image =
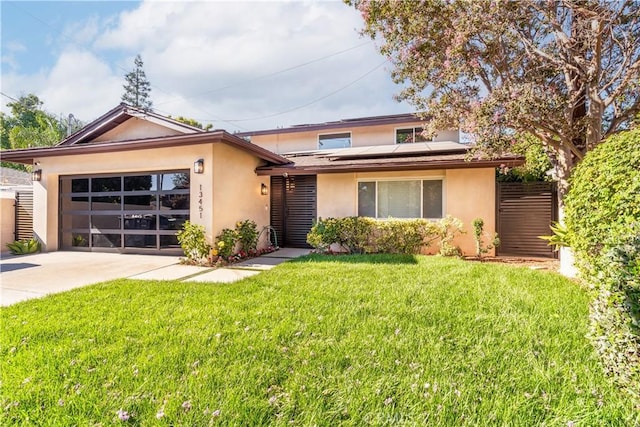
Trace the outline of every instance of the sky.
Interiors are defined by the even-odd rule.
[[[63,117],[71,113],[86,124],[121,103],[125,74],[133,69],[134,56],[141,54],[146,75],[152,86],[151,97],[154,111],[162,115],[184,116],[229,132],[258,130],[352,118],[413,112],[412,106],[393,99],[401,88],[390,79],[391,64],[378,52],[376,42],[359,34],[364,22],[358,12],[340,1],[80,1],[1,1],[0,5],[1,23],[1,110],[7,112],[6,102],[33,92],[44,102],[44,110]]]

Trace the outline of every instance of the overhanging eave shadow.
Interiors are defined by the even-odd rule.
[[[5,264],[0,264],[0,272],[6,272],[24,269],[26,268],[37,267],[41,265],[30,263],[7,263]]]

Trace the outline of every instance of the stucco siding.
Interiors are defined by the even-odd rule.
[[[119,125],[115,128],[102,134],[93,140],[94,142],[111,141],[122,141],[163,136],[178,135],[182,133],[180,132],[145,120],[139,119],[134,117]]]
[[[484,222],[484,231],[492,236],[496,229],[495,218],[495,170],[491,168],[481,169],[456,169],[447,171],[445,183],[446,189],[446,212],[463,221],[466,234],[456,241],[465,255],[475,255],[475,241],[473,237],[473,228],[472,223],[475,218],[482,218]],[[488,255],[494,255],[493,249]]]
[[[251,137],[251,142],[257,145],[279,154],[298,151],[318,150],[318,135],[323,134],[330,134],[350,132],[352,147],[357,147],[387,145],[391,145],[395,144],[395,135],[396,129],[403,128],[419,127],[423,125],[419,122],[402,125],[386,125],[363,127],[334,129],[323,131],[314,131],[276,134],[270,135],[256,135]],[[446,130],[439,132],[433,141],[459,141],[459,135],[457,130]]]
[[[1,215],[0,220],[0,252],[8,252],[6,245],[14,241],[15,223],[15,192],[11,191],[2,191],[0,194],[0,211]]]
[[[223,144],[214,144],[213,149],[213,189],[211,193],[214,198],[212,229],[214,236],[225,228],[234,228],[237,221],[250,219],[256,222],[259,232],[270,222],[269,213],[269,196],[261,195],[261,184],[269,185],[269,177],[260,177],[256,175],[255,168],[261,165],[261,161],[252,155],[232,148]]]
[[[444,179],[444,215],[449,214],[461,220],[467,233],[457,238],[454,242],[467,255],[472,255],[476,249],[474,244],[472,222],[475,218],[482,217],[485,223],[485,231],[491,235],[495,232],[495,172],[491,167],[482,169],[465,169],[398,172],[377,172],[318,175],[318,217],[341,217],[357,215],[357,182],[362,180],[428,178],[440,178]]]

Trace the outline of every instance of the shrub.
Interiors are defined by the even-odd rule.
[[[485,237],[488,237],[484,230],[484,220],[481,218],[475,218],[472,223],[474,230],[474,237],[476,249],[476,255],[479,259],[481,257],[495,247],[499,246],[500,242],[499,238],[497,233],[494,233],[491,243],[485,246],[484,241]]]
[[[341,249],[349,253],[389,253],[410,254],[419,253],[423,247],[427,247],[435,241],[444,238],[445,242],[450,242],[458,228],[453,225],[462,224],[450,217],[435,223],[425,219],[399,219],[377,220],[366,217],[322,218],[314,224],[307,237],[307,242],[317,250],[326,252],[334,244],[339,245]]]
[[[628,231],[634,222],[640,222],[640,128],[613,136],[590,152],[575,168],[570,183],[570,190],[565,198],[565,221],[568,231],[568,240],[575,253],[577,259],[590,264],[602,253],[607,251],[606,242],[617,243]]]
[[[461,256],[461,250],[452,244],[453,239],[460,234],[464,234],[462,221],[457,218],[448,215],[436,223],[437,225],[439,244],[440,248],[438,253],[443,256]]]
[[[41,250],[41,245],[39,241],[33,238],[29,239],[15,241],[6,245],[12,254],[17,255],[30,254],[38,252]]]
[[[640,406],[640,338],[638,326],[640,322],[640,293],[638,281],[639,274],[640,240],[640,128],[613,136],[588,153],[580,164],[575,167],[570,183],[571,187],[565,199],[566,240],[575,252],[576,262],[582,277],[589,283],[594,291],[594,300],[591,307],[591,337],[608,370],[620,385],[632,393]]]
[[[215,247],[217,249],[218,255],[222,256],[223,258],[227,258],[235,253],[236,245],[238,238],[238,234],[236,230],[225,228],[216,236],[216,240]]]
[[[209,254],[211,247],[207,241],[205,235],[205,230],[203,226],[194,224],[187,220],[183,225],[183,228],[177,234],[177,238],[188,260],[199,263],[206,259]]]
[[[236,229],[237,239],[240,244],[240,249],[247,253],[253,253],[257,250],[258,235],[257,226],[255,222],[251,220],[244,220],[236,223]]]

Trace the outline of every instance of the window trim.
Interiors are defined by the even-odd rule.
[[[317,149],[319,150],[338,149],[340,148],[322,148],[320,145],[320,137],[322,136],[333,135],[337,135],[348,134],[349,136],[349,147],[340,147],[343,148],[352,148],[353,146],[353,133],[350,131],[347,131],[343,132],[338,132],[322,133],[318,133],[317,136]]]
[[[402,144],[406,144],[404,143],[399,143],[398,140],[398,131],[401,130],[405,130],[412,129],[414,137],[415,138],[416,129],[420,129],[424,130],[424,128],[418,125],[419,126],[415,126],[407,127],[408,126],[394,128],[394,143],[395,145]],[[433,142],[434,142],[434,137],[431,137],[431,138],[425,141],[420,141],[420,143]],[[415,141],[412,143],[416,143]]]
[[[356,211],[356,216],[359,216],[358,208],[359,206],[359,184],[362,182],[376,182],[375,207],[375,211],[376,215],[375,220],[383,221],[390,219],[389,217],[381,218],[377,217],[378,213],[378,182],[391,181],[420,181],[420,212],[421,216],[418,218],[392,218],[395,219],[425,219],[433,221],[437,221],[445,217],[446,213],[445,211],[447,198],[446,193],[446,180],[444,175],[430,176],[402,177],[363,178],[356,178],[356,201],[355,205]],[[423,197],[424,197],[423,181],[442,181],[442,204],[441,208],[442,216],[435,218],[423,218],[424,201]]]

